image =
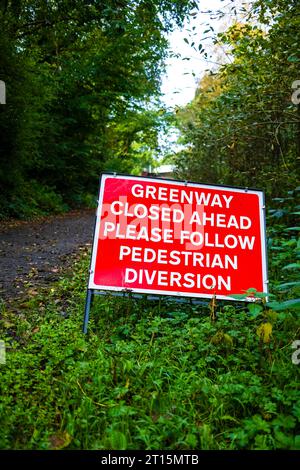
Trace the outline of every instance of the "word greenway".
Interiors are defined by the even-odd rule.
[[[212,207],[217,206],[221,208],[224,207],[229,208],[231,202],[234,196],[228,196],[225,194],[215,194],[196,191],[187,191],[183,189],[179,189],[161,186],[156,186],[150,185],[144,186],[141,184],[132,185],[131,194],[137,198],[148,199],[172,202],[184,204],[184,203],[191,204],[195,203],[198,205],[210,206]]]

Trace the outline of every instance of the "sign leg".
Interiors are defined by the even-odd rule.
[[[83,333],[86,334],[87,332],[89,317],[90,310],[93,298],[93,293],[92,289],[87,289],[87,292],[85,306],[84,316]]]

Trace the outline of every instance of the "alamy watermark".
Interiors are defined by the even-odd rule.
[[[0,340],[0,365],[6,363],[6,353],[5,342],[2,340]]]
[[[292,93],[291,98],[292,103],[296,105],[300,104],[300,80],[295,80],[292,84],[292,89],[296,90]]]
[[[296,340],[292,342],[292,348],[297,350],[292,354],[292,363],[296,365],[299,365],[300,363],[300,340]]]
[[[0,104],[6,104],[6,86],[4,81],[0,80]]]

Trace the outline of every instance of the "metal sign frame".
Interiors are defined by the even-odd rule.
[[[93,277],[97,255],[98,239],[100,227],[100,220],[104,193],[105,179],[115,177],[127,180],[145,181],[183,186],[197,189],[202,188],[216,190],[227,190],[231,192],[256,194],[259,198],[261,255],[262,259],[262,280],[264,287],[264,292],[268,293],[267,249],[266,244],[265,196],[262,190],[245,187],[232,187],[223,185],[200,183],[190,181],[178,180],[148,176],[139,176],[120,174],[109,172],[105,172],[101,174],[99,182],[99,189],[98,206],[96,212],[93,234],[93,238],[92,251],[90,261],[89,275],[86,298],[84,316],[83,332],[86,333],[88,324],[90,310],[93,302],[94,295],[98,295],[110,293],[112,295],[128,295],[139,298],[144,294],[153,299],[159,299],[162,297],[172,297],[173,300],[178,301],[190,300],[194,303],[204,303],[202,299],[211,299],[215,294],[194,293],[190,294],[185,292],[163,291],[152,289],[126,288],[119,286],[102,286],[94,284]],[[237,301],[236,299],[229,296],[221,295],[216,295],[217,299]],[[251,299],[243,299],[245,300],[251,301]]]

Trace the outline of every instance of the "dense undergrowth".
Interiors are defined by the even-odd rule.
[[[300,449],[300,366],[297,352],[292,347],[294,340],[300,340],[299,301],[295,300],[299,286],[296,275],[297,229],[290,225],[298,209],[292,193],[287,200],[275,201],[276,205],[270,212],[269,243],[271,290],[274,294],[268,302],[249,304],[230,302],[219,303],[213,312],[209,304],[179,304],[165,298],[159,301],[139,300],[106,296],[97,298],[92,309],[88,335],[84,336],[81,332],[89,254],[83,253],[74,263],[73,269],[50,288],[29,289],[27,299],[1,305],[1,338],[6,343],[6,364],[1,364],[0,447],[9,449]]]

